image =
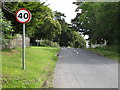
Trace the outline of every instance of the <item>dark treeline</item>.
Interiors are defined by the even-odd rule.
[[[72,21],[74,29],[77,29],[75,30],[81,32],[85,35],[89,35],[89,41],[93,43],[104,43],[105,39],[107,41],[107,45],[109,46],[113,46],[117,47],[120,46],[119,37],[118,37],[120,33],[120,2],[89,2],[83,3],[79,2],[75,2],[73,3],[77,5],[76,13],[77,12],[78,12],[76,16]],[[79,13],[80,9],[82,12],[83,13]]]

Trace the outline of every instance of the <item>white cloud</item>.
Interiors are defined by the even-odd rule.
[[[46,0],[46,4],[49,4],[49,6],[53,11],[57,11],[56,10],[60,12],[65,14],[66,16],[66,22],[70,23],[71,22],[71,18],[72,20],[76,15],[76,14],[75,10],[77,6],[71,3],[77,1],[75,0]]]

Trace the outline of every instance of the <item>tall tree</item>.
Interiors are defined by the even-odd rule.
[[[61,46],[65,46],[78,47],[84,47],[85,45],[85,41],[83,37],[76,31],[74,29],[70,24],[66,23],[65,19],[64,18],[66,17],[63,13],[55,11],[55,16],[58,20],[60,22],[62,29],[60,36],[58,36],[59,38],[59,43]]]
[[[83,32],[83,34],[85,34],[89,35],[89,40],[94,43],[96,42],[99,43],[103,43],[104,40],[106,40],[108,45],[117,45],[118,41],[117,36],[118,38],[118,3],[116,2],[106,2],[108,3],[100,2],[96,2],[92,3],[94,2],[78,3],[79,2],[73,4],[76,4],[78,6],[76,10],[77,11],[79,11],[79,9],[82,9],[82,13],[78,13],[74,19],[72,21],[73,25],[76,29],[77,30],[81,32]]]

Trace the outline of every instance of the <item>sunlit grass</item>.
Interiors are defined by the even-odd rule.
[[[120,62],[119,58],[120,60],[120,53],[118,53],[117,49],[110,47],[99,47],[95,48],[85,48],[90,51],[96,52],[103,55],[104,56],[112,59],[119,60],[119,62]]]
[[[21,54],[22,50],[19,48],[10,50],[6,50],[0,51],[1,53],[2,51],[2,67],[3,81],[2,79],[3,88],[33,88],[48,87],[52,87],[52,82],[50,81],[47,82],[49,83],[43,86],[43,83],[50,78],[53,78],[53,73],[57,59],[57,56],[54,55],[58,52],[59,48],[43,47],[32,47],[30,48],[26,48],[26,69],[24,70],[21,69],[22,53]]]

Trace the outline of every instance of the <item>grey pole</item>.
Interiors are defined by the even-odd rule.
[[[24,71],[25,67],[25,22],[23,25],[23,44],[22,49],[23,47],[22,52],[22,68]]]

